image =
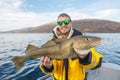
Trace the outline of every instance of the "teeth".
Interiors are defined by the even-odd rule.
[[[82,50],[74,49],[76,53],[81,54],[88,54],[90,50]]]

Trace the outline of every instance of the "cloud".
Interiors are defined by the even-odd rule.
[[[73,19],[78,20],[76,19],[81,19],[90,17],[90,15],[84,12],[81,11],[83,10],[77,9],[74,7],[69,7],[71,8],[67,8],[59,12],[59,13],[63,13],[61,12],[65,13],[64,12],[69,14],[71,17]]]
[[[85,11],[84,12],[81,10],[79,10],[75,8],[68,8],[62,11],[68,13],[69,13],[73,19],[94,19],[92,18],[99,19],[104,19],[108,20],[117,21],[119,22],[120,20],[119,16],[120,12],[120,9],[107,9],[101,10],[97,10],[93,12],[89,12]]]
[[[55,13],[50,14],[52,13],[44,13],[38,14],[40,13],[26,12],[17,12],[19,13],[15,12],[17,13],[6,13],[1,16],[0,21],[0,25],[1,25],[0,29],[5,30],[20,29],[20,28],[29,27],[37,26],[43,24],[47,23],[51,21],[55,20]]]
[[[98,10],[93,11],[95,12],[90,11],[88,12],[86,8],[85,10],[83,9],[77,8],[74,6],[73,8],[72,6],[64,9],[60,11],[56,12],[57,11],[45,12],[38,13],[36,12],[28,11],[26,12],[22,11],[22,6],[27,4],[24,4],[23,0],[0,0],[0,31],[4,31],[18,29],[28,27],[33,27],[41,25],[47,23],[54,21],[58,18],[57,17],[59,14],[64,12],[69,14],[70,15],[72,19],[87,19],[89,18],[104,19],[116,21],[120,21],[119,15],[120,13],[120,9],[110,9]],[[84,10],[84,12],[82,11]]]
[[[76,9],[71,8],[73,9],[68,9],[58,12],[52,12],[42,13],[26,12],[11,12],[2,14],[0,20],[0,25],[3,27],[0,27],[1,30],[7,30],[18,29],[28,27],[33,27],[41,25],[47,23],[51,22],[56,20],[58,15],[63,12],[64,12],[68,13],[71,17],[73,19],[85,19],[92,18],[101,19],[114,20],[118,20],[120,21],[119,17],[118,17],[120,13],[120,10],[118,9],[111,9],[99,11],[97,11],[91,14],[85,13],[81,13],[83,12]]]
[[[108,9],[104,10],[98,11],[94,13],[93,18],[106,19],[116,21],[120,21],[119,15],[120,13],[120,9]]]
[[[5,12],[14,12],[20,10],[21,7],[23,3],[22,4],[22,0],[0,0],[0,5],[1,3],[0,7],[0,11]]]
[[[54,12],[53,14],[49,13],[37,13],[29,11],[30,12],[23,12],[21,8],[23,5],[23,1],[21,0],[2,0],[1,2],[0,0],[0,4],[2,4],[0,7],[1,7],[0,10],[0,31],[5,31],[10,30],[23,28],[28,27],[38,26],[39,25],[44,24],[51,21],[52,20],[53,20],[55,19],[51,16],[55,16]]]

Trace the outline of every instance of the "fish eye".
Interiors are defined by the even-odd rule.
[[[89,38],[85,38],[85,41],[89,41],[91,39]]]

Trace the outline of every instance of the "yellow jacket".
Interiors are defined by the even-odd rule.
[[[86,65],[80,64],[79,59],[79,58],[72,60],[72,59],[67,61],[69,62],[68,69],[68,80],[84,80],[85,76],[86,69],[87,70],[92,69],[97,66],[97,64],[101,61],[99,60],[103,57],[102,56],[100,53],[96,52],[94,48],[91,48],[90,50],[92,55],[91,58],[91,59],[90,63]],[[44,73],[49,74],[54,74],[54,77],[58,80],[65,80],[65,69],[63,65],[63,60],[52,60],[54,68],[53,71],[49,72],[46,72],[43,68],[41,64],[40,67],[40,68]]]
[[[68,80],[84,80],[86,75],[86,70],[93,69],[101,66],[101,62],[102,56],[100,53],[96,52],[94,48],[92,48],[91,47],[90,52],[87,57],[88,58],[81,60],[83,59],[78,58],[74,59],[69,59],[68,62]],[[66,72],[65,67],[64,60],[52,60],[53,66],[51,70],[44,68],[46,67],[41,64],[39,65],[41,66],[39,66],[42,71],[43,72],[47,74],[53,74],[55,79],[58,80],[65,80],[65,76],[66,78],[65,73],[66,73],[65,70]],[[83,35],[83,34],[75,30],[74,29],[73,36],[76,36],[77,34],[82,35]]]

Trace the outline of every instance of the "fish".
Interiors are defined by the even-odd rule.
[[[65,39],[61,40],[60,39],[56,40],[60,43],[57,43],[52,40],[51,40],[47,42],[41,47],[40,48],[35,46],[31,44],[28,45],[25,52],[25,55],[19,56],[14,56],[16,57],[12,58],[13,63],[14,62],[16,68],[19,69],[21,68],[24,62],[28,59],[33,59],[31,60],[42,57],[43,56],[47,56],[51,58],[52,59],[62,59],[67,58],[69,59],[78,57],[78,56],[75,51],[76,50],[82,50],[80,51],[88,50],[93,47],[97,46],[100,43],[101,39],[100,37],[90,36],[84,36],[78,35],[80,36],[76,36],[69,39]]]

